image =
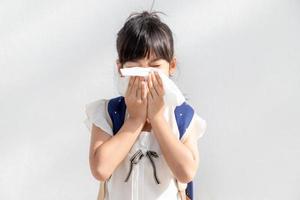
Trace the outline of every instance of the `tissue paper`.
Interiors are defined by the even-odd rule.
[[[120,94],[124,96],[126,92],[130,76],[142,76],[147,77],[150,72],[153,71],[157,71],[160,76],[162,80],[165,92],[164,99],[164,100],[167,105],[171,105],[176,106],[182,104],[185,100],[185,99],[182,93],[173,81],[161,70],[157,68],[149,67],[131,67],[129,68],[124,68],[120,69],[121,73],[123,77],[119,76],[118,79],[118,89]]]

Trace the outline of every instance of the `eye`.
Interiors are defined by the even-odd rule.
[[[128,68],[135,67],[137,66],[131,65],[126,65],[128,66],[124,66],[124,68]]]
[[[159,63],[158,65],[152,65],[152,67],[160,67]]]

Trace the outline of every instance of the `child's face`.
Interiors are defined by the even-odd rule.
[[[167,61],[163,59],[157,59],[153,56],[150,53],[150,58],[145,58],[136,60],[128,61],[124,63],[123,68],[138,67],[152,67],[161,69],[167,76],[174,73],[176,69],[176,58],[173,58],[173,59],[170,63]],[[122,67],[117,60],[118,67],[119,69]]]

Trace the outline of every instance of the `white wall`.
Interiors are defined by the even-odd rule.
[[[207,0],[183,2],[178,1],[157,1],[153,9],[165,12],[169,16],[161,18],[170,26],[174,33],[178,66],[180,70],[177,80],[178,86],[190,96],[190,101],[209,125],[206,134],[199,143],[201,161],[196,179],[197,199],[206,200],[300,200],[300,137],[299,133],[300,95],[300,2],[295,0]],[[0,5],[0,180],[0,199],[7,200],[52,199],[63,200],[96,199],[98,184],[89,171],[88,158],[89,134],[83,122],[85,117],[84,108],[85,103],[101,98],[113,95],[113,70],[116,57],[115,41],[117,32],[131,11],[139,11],[150,8],[151,1],[130,0],[124,1],[97,1],[87,0],[83,1],[57,0],[41,1],[1,0]]]

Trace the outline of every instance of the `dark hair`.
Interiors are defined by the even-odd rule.
[[[144,11],[140,13],[136,12],[131,14],[127,19],[123,27],[119,31],[117,35],[117,41],[116,45],[119,59],[119,61],[122,65],[126,62],[131,60],[140,59],[145,57],[149,58],[151,52],[157,58],[164,59],[169,62],[172,60],[174,53],[173,37],[172,32],[166,24],[161,21],[157,13],[164,13],[156,11],[150,12]]]

